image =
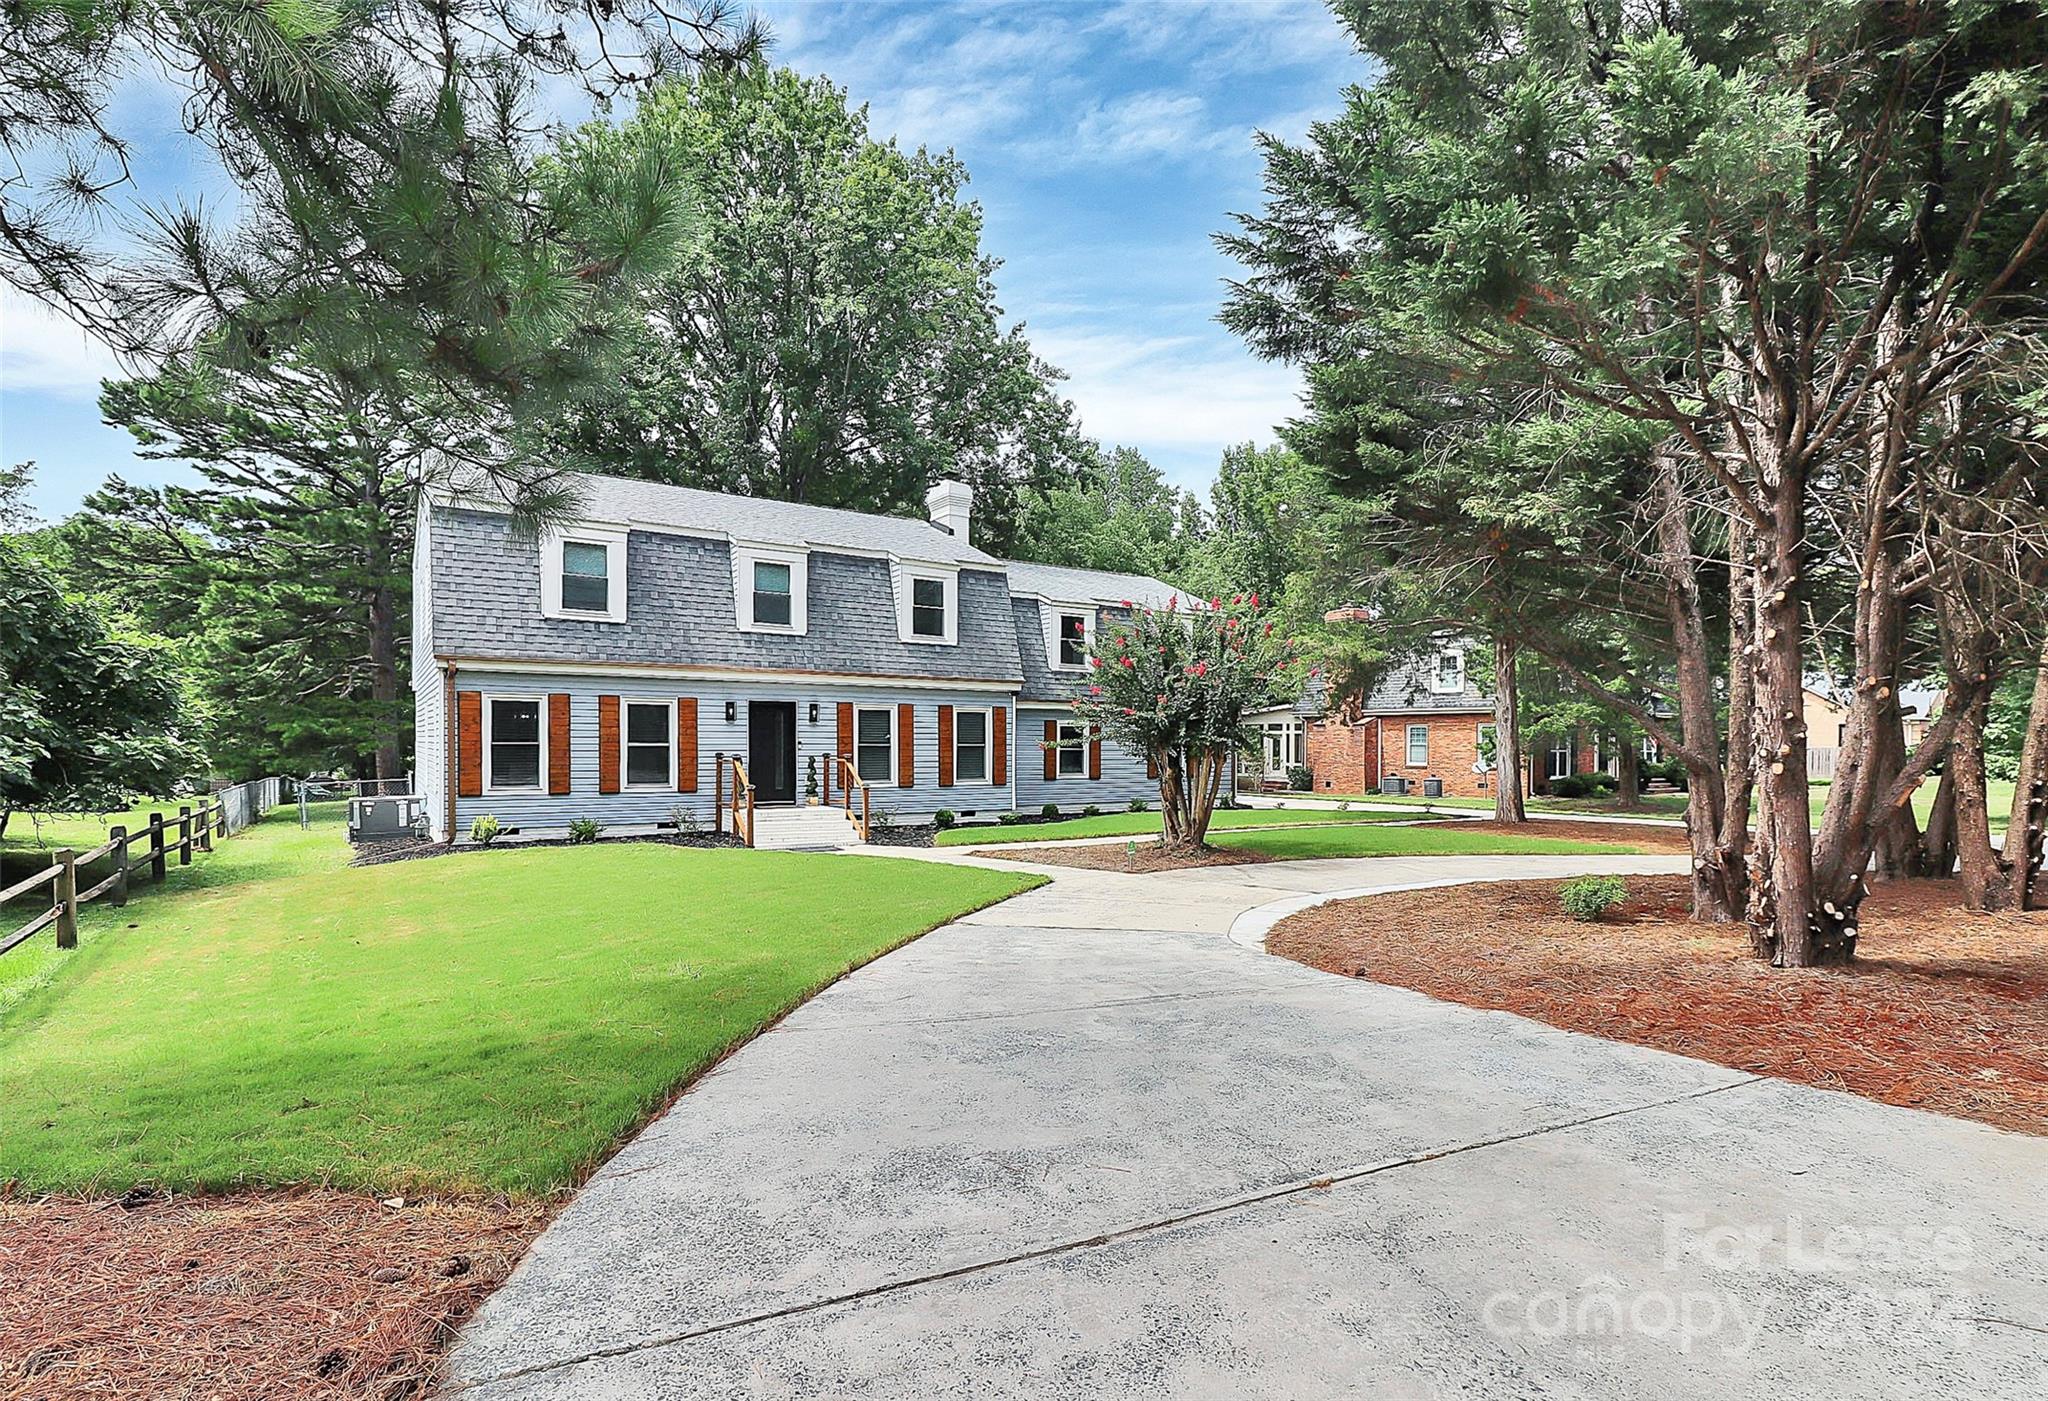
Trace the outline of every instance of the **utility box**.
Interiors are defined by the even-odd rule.
[[[1404,796],[1408,793],[1408,779],[1397,775],[1387,775],[1382,777],[1380,790],[1383,795]]]
[[[424,803],[420,797],[407,795],[351,798],[349,809],[349,838],[352,842],[387,840],[424,835],[428,829]]]
[[[1423,783],[1423,793],[1425,797],[1438,798],[1443,796],[1443,782],[1440,777],[1427,777]]]

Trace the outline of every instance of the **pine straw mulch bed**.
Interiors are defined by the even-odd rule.
[[[1604,922],[1582,923],[1561,914],[1555,880],[1461,885],[1452,904],[1438,891],[1394,893],[1326,904],[1283,920],[1267,938],[1270,951],[1326,971],[1396,985],[1467,1005],[1510,1011],[1569,1029],[1698,1057],[1728,1066],[2036,1134],[2048,1134],[2048,912],[1983,915],[1962,911],[1953,882],[1903,881],[1877,884],[1863,907],[1858,962],[1842,970],[1774,970],[1751,957],[1744,928],[1691,922],[1687,877],[1630,877],[1627,903]]]
[[[283,1398],[398,1398],[424,1395],[452,1331],[509,1272],[555,1209],[549,1202],[392,1202],[329,1189],[187,1198],[0,1200],[0,1397],[45,1399],[126,1397],[213,1401]]]
[[[1126,841],[1063,845],[1040,845],[1021,850],[1003,846],[963,848],[973,855],[997,859],[1142,874],[1205,867],[1253,864],[1286,859],[1243,847],[1211,847],[1194,857],[1169,857],[1150,836]],[[1401,827],[1446,828],[1511,836],[1613,844],[1648,852],[1689,852],[1684,829],[1650,824],[1539,820],[1523,824],[1503,824],[1493,820],[1453,819],[1447,821],[1402,823]],[[1296,824],[1267,830],[1295,830],[1320,824]],[[1230,834],[1260,830],[1255,828],[1231,828]]]

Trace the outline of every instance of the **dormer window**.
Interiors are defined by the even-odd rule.
[[[913,578],[912,583],[912,631],[915,636],[942,639],[946,632],[946,588],[944,580],[932,578]]]
[[[568,612],[605,613],[609,605],[609,550],[602,544],[571,540],[563,542],[561,590],[562,609]]]
[[[1453,648],[1447,648],[1437,656],[1432,678],[1432,690],[1438,694],[1459,694],[1465,689],[1465,663],[1463,651]]]
[[[788,627],[792,622],[792,569],[788,563],[758,561],[753,564],[753,619],[757,625]]]
[[[591,524],[580,524],[550,532],[543,537],[541,556],[542,616],[554,619],[623,623],[626,619],[628,533],[626,528]]]
[[[894,595],[900,641],[930,645],[953,645],[957,640],[959,574],[954,566],[897,560],[891,562],[891,585]]]
[[[731,547],[736,624],[741,631],[803,635],[807,629],[808,554],[800,549],[737,542]]]
[[[1084,670],[1094,627],[1094,618],[1092,610],[1070,606],[1054,606],[1055,646],[1052,659],[1053,665],[1061,669]]]

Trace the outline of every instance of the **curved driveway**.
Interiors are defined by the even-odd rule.
[[[1305,893],[1445,880],[1674,869],[1673,857],[1499,857],[1297,862],[1142,876],[1056,869],[1053,884],[945,927],[840,982],[710,1073],[598,1173],[469,1326],[452,1357],[450,1387],[473,1398],[811,1397],[1626,1398],[1950,1396],[2036,1398],[2048,1393],[2048,1142],[1774,1080],[1306,969],[1227,936],[1246,911]],[[1443,918],[1461,918],[1456,889],[1445,890]]]

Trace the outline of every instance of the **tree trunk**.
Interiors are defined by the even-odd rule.
[[[1983,734],[1989,687],[1988,682],[1978,682],[1959,714],[1950,742],[1946,772],[1953,778],[1954,822],[1958,869],[1966,909],[1985,913],[2010,908],[2014,901],[2010,877],[1991,841],[1984,765]]]
[[[1494,701],[1494,734],[1495,820],[1504,823],[1524,823],[1528,821],[1523,795],[1522,776],[1522,750],[1519,732],[1518,688],[1516,673],[1517,647],[1515,639],[1506,633],[1496,632],[1494,639],[1495,696]]]
[[[1939,780],[1922,841],[1921,868],[1924,875],[1946,880],[1954,874],[1957,858],[1955,831],[1955,787],[1952,773],[1945,768]]]
[[[398,714],[397,611],[388,579],[381,579],[373,593],[369,616],[369,646],[371,665],[371,699],[378,726],[378,740],[374,754],[375,775],[382,793],[385,782],[402,778],[403,727]]]
[[[2035,908],[2034,884],[2044,859],[2044,827],[2048,827],[2048,642],[2044,644],[2035,678],[2026,730],[2023,740],[2005,843],[2005,856],[2009,867],[2014,909]]]
[[[1617,739],[1618,750],[1616,807],[1625,810],[1640,810],[1644,805],[1640,788],[1640,743],[1630,737],[1624,736]]]

